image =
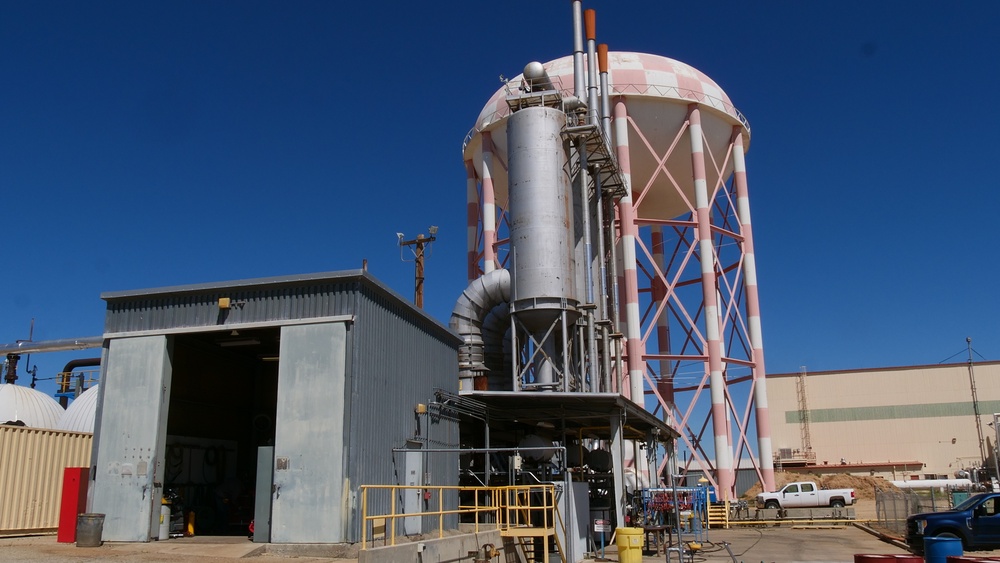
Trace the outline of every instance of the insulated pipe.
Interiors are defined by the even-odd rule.
[[[747,180],[745,159],[741,127],[737,126],[734,130],[734,182],[737,194],[737,209],[744,241],[744,274],[747,303],[748,329],[754,361],[753,373],[755,410],[758,444],[758,453],[765,492],[775,490],[773,459],[773,451],[769,421],[766,385],[766,373],[762,340],[759,299]]]
[[[101,357],[75,359],[68,362],[62,369],[61,374],[68,374],[77,368],[84,367],[95,367],[101,365]],[[60,378],[59,389],[60,393],[69,393],[69,377],[65,378]],[[60,405],[65,409],[68,405],[68,396],[60,396],[59,401]]]
[[[596,11],[593,9],[589,9],[584,12],[587,46],[587,77],[588,123],[595,125],[599,125],[599,117],[598,112],[599,108],[598,93],[598,82],[596,48]]]
[[[15,343],[0,345],[0,355],[69,351],[103,347],[104,339],[103,335],[90,337],[67,339],[44,341],[20,341]]]
[[[574,96],[580,100],[584,99],[585,84],[583,54],[583,33],[582,10],[582,0],[572,0],[573,20],[573,40],[574,46],[573,57],[574,79]]]
[[[510,301],[511,280],[508,270],[498,269],[482,276],[471,283],[460,297],[453,310],[449,324],[450,328],[462,338],[463,343],[459,348],[459,373],[461,390],[473,390],[474,382],[467,381],[486,372],[484,361],[483,321],[496,306]]]
[[[509,303],[504,302],[494,306],[483,319],[481,326],[481,335],[484,342],[484,362],[488,371],[488,390],[512,390],[509,385],[510,381],[505,375],[512,372],[513,367],[510,363],[508,330],[510,329],[510,316]]]
[[[579,173],[577,180],[579,184],[579,197],[583,207],[582,218],[582,231],[584,239],[584,272],[586,292],[586,301],[588,305],[594,305],[593,255],[591,225],[591,208],[589,194],[588,153],[585,140],[578,138],[577,143],[578,157],[580,161]],[[587,351],[588,357],[583,363],[581,375],[584,382],[596,371],[595,366],[597,362],[596,345],[596,339],[593,310],[589,306],[586,313],[587,321]]]
[[[75,359],[68,362],[64,367],[61,373],[68,373],[79,367],[93,367],[100,366],[102,358],[98,357],[91,358]]]
[[[625,186],[625,196],[620,199],[618,205],[622,244],[625,300],[626,348],[628,364],[628,378],[627,385],[623,384],[621,393],[645,409],[643,378],[644,370],[643,345],[641,339],[640,312],[639,305],[637,266],[635,245],[638,233],[632,199],[627,119],[627,111],[624,98],[619,97],[615,103],[614,118],[615,140],[617,156]]]
[[[604,226],[604,201],[601,178],[599,174],[594,174],[596,207],[598,231],[599,281],[599,298],[598,317],[601,322],[601,342],[603,347],[601,357],[601,368],[599,372],[603,376],[599,379],[593,379],[591,391],[600,391],[606,377],[611,371],[611,360],[608,336],[608,317],[607,256],[605,238],[606,230]]]
[[[702,279],[702,290],[705,307],[705,332],[708,363],[717,478],[720,500],[728,500],[732,498],[734,480],[731,449],[728,434],[725,382],[722,369],[722,353],[715,267],[715,253],[712,240],[712,229],[700,114],[697,104],[691,104],[689,118],[690,124],[689,133],[695,196],[699,253]]]
[[[496,221],[495,194],[492,173],[494,164],[492,134],[485,130],[482,134],[482,168],[483,172],[482,187],[482,210],[484,265],[484,273],[488,273],[494,270],[499,266],[496,260]]]

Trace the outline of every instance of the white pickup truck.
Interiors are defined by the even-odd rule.
[[[787,484],[777,492],[757,494],[756,502],[757,508],[767,508],[771,509],[782,508],[841,507],[853,505],[855,501],[855,491],[849,488],[824,490],[819,488],[815,482],[795,482]]]

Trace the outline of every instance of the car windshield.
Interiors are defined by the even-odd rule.
[[[976,504],[982,500],[985,495],[980,494],[972,496],[960,504],[953,508],[953,510],[958,511],[962,511],[967,510],[971,508]]]

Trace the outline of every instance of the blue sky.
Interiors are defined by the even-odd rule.
[[[356,268],[367,258],[371,272],[404,296],[412,296],[413,263],[401,261],[395,232],[414,236],[433,223],[441,228],[427,263],[426,309],[444,323],[465,284],[465,178],[460,143],[502,76],[514,76],[531,60],[549,61],[572,52],[570,1],[513,0],[506,2],[81,2],[13,1],[0,3],[0,188],[6,261],[0,284],[0,342],[26,338],[33,318],[35,340],[100,335],[104,322],[100,292]],[[1000,2],[738,2],[686,3],[594,0],[584,5],[598,10],[598,38],[615,50],[650,52],[684,61],[714,78],[752,123],[753,138],[747,158],[768,371],[783,372],[937,363],[963,350],[969,336],[979,359],[1000,360],[997,236],[1000,63]],[[94,353],[32,355],[40,377],[52,377],[68,359]]]

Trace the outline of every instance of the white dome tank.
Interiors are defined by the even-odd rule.
[[[98,394],[98,384],[85,391],[76,398],[63,413],[58,423],[57,429],[68,431],[93,433],[95,419]]]
[[[35,428],[55,429],[64,411],[55,399],[41,392],[31,388],[3,382],[0,386],[0,424],[8,422],[23,422],[25,426]]]

